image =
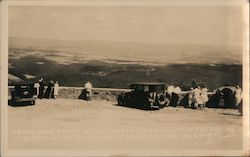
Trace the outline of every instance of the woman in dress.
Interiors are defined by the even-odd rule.
[[[201,89],[201,92],[202,104],[203,109],[208,101],[208,94],[207,93],[208,89],[205,87]]]
[[[59,95],[58,92],[59,88],[59,84],[57,80],[54,85],[54,98],[55,98]]]

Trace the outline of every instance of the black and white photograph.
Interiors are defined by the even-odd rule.
[[[7,0],[1,2],[1,90],[2,152],[7,156],[56,156],[72,155],[77,156],[167,156],[171,155],[184,156],[202,155],[211,156],[249,156],[249,151],[249,68],[248,33],[248,2],[230,0],[214,1],[204,0],[198,1],[186,0],[175,1],[171,0],[123,1],[108,0],[86,1],[21,1]]]

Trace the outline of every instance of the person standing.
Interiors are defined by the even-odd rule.
[[[205,87],[201,89],[201,94],[202,104],[202,108],[204,108],[205,107],[207,102],[208,102],[208,96],[207,91],[209,90]]]
[[[189,92],[188,95],[188,106],[190,109],[192,104],[194,93],[194,89],[195,88],[191,87]]]
[[[54,85],[54,98],[56,98],[59,94],[59,84],[57,80]]]
[[[35,90],[36,88],[36,94],[35,92],[36,98],[38,98],[39,92],[39,87],[40,87],[39,83],[35,83],[34,86]]]
[[[44,95],[44,81],[42,77],[39,81],[39,87],[38,98],[42,99]]]
[[[167,94],[171,95],[174,90],[174,85],[170,84],[167,88]]]
[[[235,92],[236,104],[236,106],[237,108],[240,104],[242,100],[242,90],[241,89],[237,84]]]
[[[173,90],[174,92],[174,85],[170,84],[167,88],[167,92],[166,96],[169,100],[170,101],[171,101]]]
[[[54,96],[54,92],[53,94],[54,90],[53,92],[54,87],[52,86],[54,86],[54,82],[52,81],[51,80],[48,86],[44,95],[44,98],[48,98],[47,99],[55,97]]]
[[[85,100],[90,100],[92,96],[92,88],[93,88],[91,83],[88,81],[87,84],[86,82],[84,86],[85,90],[84,92],[86,93],[84,94]]]
[[[174,88],[172,93],[172,97],[170,102],[170,106],[177,107],[179,103],[179,99],[181,91],[181,88],[178,86]]]
[[[55,98],[54,93],[54,83],[55,85],[54,81],[51,81],[52,86],[51,89],[49,96],[50,94],[50,98]]]
[[[193,100],[193,105],[195,106],[192,106],[196,109],[199,107],[201,107],[202,101],[201,97],[201,93],[200,86],[198,86],[194,89]]]

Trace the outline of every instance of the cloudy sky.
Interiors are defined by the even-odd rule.
[[[9,37],[20,37],[44,39],[86,40],[122,41],[151,42],[178,43],[213,45],[234,46],[241,46],[242,18],[242,12],[241,7],[237,6],[11,6],[9,9]]]

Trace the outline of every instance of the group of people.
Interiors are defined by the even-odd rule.
[[[242,91],[240,87],[238,86],[237,85],[235,89],[226,88],[228,87],[226,85],[223,89],[219,89],[209,97],[208,94],[208,89],[204,86],[200,87],[202,86],[197,85],[193,87],[191,87],[188,93],[183,97],[183,93],[180,87],[170,84],[167,88],[166,97],[168,98],[169,102],[168,101],[169,106],[177,107],[180,103],[181,104],[188,108],[201,109],[205,107],[217,107],[230,108],[234,108],[234,109],[238,108],[242,109]]]
[[[45,91],[45,83],[42,77],[37,84],[36,82],[34,86],[36,89],[36,94],[39,99],[48,98],[46,99],[52,98],[56,98],[58,95],[59,84],[58,81],[50,81]]]
[[[176,107],[179,103],[179,100],[181,99],[179,99],[181,92],[182,91],[180,87],[178,86],[175,87],[174,85],[170,84],[167,89],[166,97],[168,98],[169,102],[168,102],[170,106]]]
[[[87,101],[91,100],[92,96],[92,87],[93,89],[91,82],[87,81],[89,82],[86,82],[82,91],[79,97],[79,99],[87,100]]]
[[[51,98],[56,99],[59,94],[59,85],[58,81],[50,81],[49,84],[46,85],[44,80],[42,77],[38,82],[34,84],[34,88],[36,89],[36,94],[37,98],[41,99],[45,98],[49,99]],[[91,100],[92,94],[92,85],[89,81],[85,83],[84,87],[80,96],[78,97],[81,99],[87,100]],[[46,90],[45,87],[45,86],[47,86]]]
[[[201,88],[200,86],[196,86],[195,88],[191,87],[190,92],[188,94],[188,107],[191,108],[195,108],[195,109],[199,108],[201,109],[205,107],[207,102],[208,102],[208,96],[207,91],[209,90],[205,87]]]

